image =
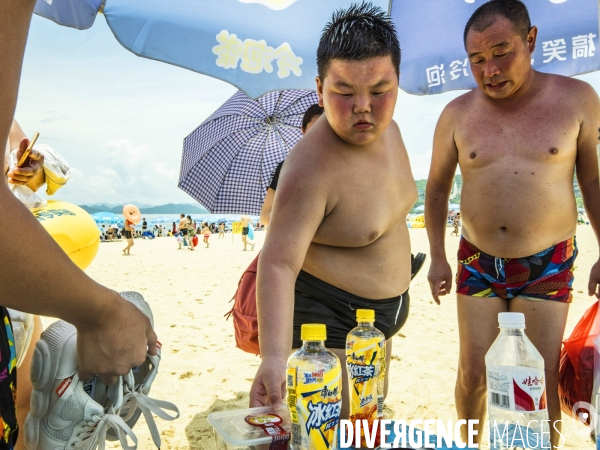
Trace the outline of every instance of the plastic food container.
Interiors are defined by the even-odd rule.
[[[273,425],[277,425],[289,433],[291,429],[289,414],[286,407],[276,412],[270,407],[258,407],[246,409],[215,412],[208,415],[208,422],[213,427],[216,445],[216,450],[268,450],[274,439],[269,433],[273,433]],[[253,425],[248,422],[265,424],[267,429],[262,426]],[[247,422],[246,417],[256,418],[256,420],[251,419]],[[287,448],[287,444],[283,443],[281,448]]]

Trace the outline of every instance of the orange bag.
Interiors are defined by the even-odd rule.
[[[246,352],[260,355],[258,336],[258,324],[256,302],[256,275],[259,255],[252,262],[242,275],[238,284],[238,288],[234,296],[230,301],[234,301],[233,308],[225,315],[227,319],[232,315],[235,333],[236,346]]]
[[[599,302],[597,300],[584,314],[574,329],[570,337],[563,342],[559,370],[559,396],[562,411],[573,418],[578,419],[573,413],[573,406],[580,401],[591,403],[594,380],[594,357],[595,347],[593,341],[600,332]],[[589,425],[589,417],[586,424]]]

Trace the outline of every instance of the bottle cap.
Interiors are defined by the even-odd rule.
[[[301,327],[301,340],[306,341],[323,341],[327,339],[326,332],[326,326],[323,324],[303,324]]]
[[[504,312],[498,314],[499,326],[501,328],[508,328],[525,329],[525,317],[523,313],[514,313]]]
[[[374,310],[368,309],[357,309],[356,312],[356,318],[358,322],[374,322],[375,318],[375,314]]]

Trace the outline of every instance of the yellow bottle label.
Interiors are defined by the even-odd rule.
[[[356,419],[361,420],[365,419],[370,421],[382,416],[382,387],[385,374],[385,340],[380,337],[368,339],[354,339],[349,335],[346,346],[347,366],[349,379],[350,399],[350,420]]]
[[[341,410],[341,367],[337,364],[326,370],[305,371],[293,364],[288,367],[287,374],[288,406],[290,411],[292,426],[292,439],[291,443],[299,446],[303,449],[318,450],[329,450],[337,447],[337,433]]]

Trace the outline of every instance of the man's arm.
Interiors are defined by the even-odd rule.
[[[322,177],[314,167],[319,167],[308,158],[300,159],[292,152],[281,179],[271,217],[269,232],[260,255],[257,277],[257,305],[260,347],[262,362],[254,381],[250,394],[250,407],[270,404],[279,405],[285,395],[285,368],[292,346],[294,303],[294,289],[297,276],[302,267],[306,254],[314,236],[324,217],[327,206],[327,190],[320,181]]]
[[[600,123],[600,101],[595,91],[591,86],[584,84],[582,91],[578,97],[578,105],[584,113],[577,142],[576,174],[589,221],[596,235],[597,241],[600,242],[600,184],[598,162],[596,147],[598,143],[598,127]],[[600,291],[597,287],[600,283],[600,259],[591,269],[588,288],[590,297],[595,294],[600,299]]]
[[[425,204],[425,216],[426,228],[430,245],[431,259],[431,264],[428,278],[433,297],[436,303],[440,304],[439,296],[449,294],[452,286],[452,273],[445,254],[445,237],[448,212],[448,202],[458,161],[458,153],[454,139],[454,130],[452,118],[451,104],[442,113],[438,121],[434,136],[432,159],[429,175],[427,181]]]
[[[0,272],[0,305],[36,314],[63,318],[78,328],[78,361],[82,379],[90,379],[94,373],[102,375],[106,382],[114,382],[114,375],[126,374],[130,368],[140,364],[144,361],[148,344],[150,353],[156,354],[155,337],[148,319],[132,304],[120,298],[118,294],[97,284],[75,266],[31,214],[12,193],[3,177],[0,183],[0,259],[3,263]],[[0,136],[0,142],[6,143],[14,114],[25,45],[35,0],[1,0],[0,5]],[[0,166],[4,164],[4,151],[0,155]],[[14,239],[14,236],[27,236],[27,239]]]

